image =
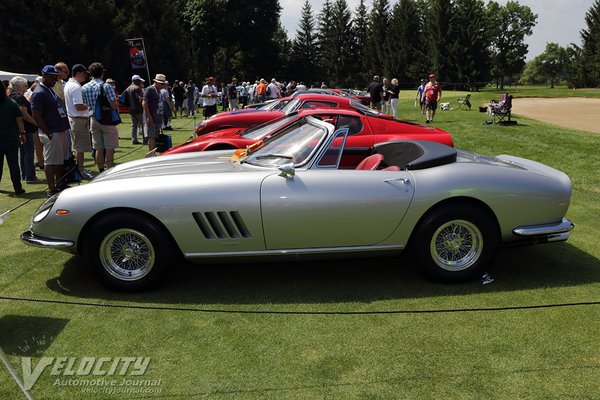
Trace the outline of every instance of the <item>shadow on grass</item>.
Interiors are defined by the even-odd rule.
[[[197,305],[346,303],[350,302],[367,303],[381,300],[443,296],[523,290],[537,288],[571,286],[600,282],[600,260],[567,243],[529,247],[505,248],[500,251],[489,270],[495,280],[492,284],[484,285],[478,280],[460,284],[446,284],[431,282],[421,275],[412,261],[409,252],[393,257],[319,261],[297,261],[293,262],[216,264],[197,265],[193,264],[173,265],[171,276],[156,290],[134,294],[112,292],[95,282],[80,257],[72,257],[66,264],[60,276],[47,281],[48,288],[61,294],[79,298],[136,301],[144,303],[184,304]]]
[[[65,327],[69,321],[68,319],[32,316],[10,315],[5,315],[0,320],[0,345],[7,354],[18,356],[38,356],[44,353],[50,346],[52,342],[56,337]]]

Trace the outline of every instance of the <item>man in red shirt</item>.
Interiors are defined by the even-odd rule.
[[[435,116],[438,101],[442,98],[442,91],[441,86],[436,80],[436,75],[433,73],[429,75],[429,81],[425,87],[424,95],[425,95],[426,118],[426,123],[432,123]]]

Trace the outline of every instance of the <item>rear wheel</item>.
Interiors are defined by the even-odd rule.
[[[478,275],[491,260],[497,251],[499,243],[499,235],[493,219],[488,212],[474,206],[456,204],[434,210],[422,220],[417,229],[413,244],[416,257],[423,271],[433,279],[450,282],[456,282],[470,279]]]
[[[116,290],[136,290],[149,287],[157,283],[166,272],[172,253],[172,247],[170,241],[155,223],[136,215],[130,215],[126,213],[117,213],[103,218],[93,225],[84,246],[84,254],[96,276],[106,285]]]

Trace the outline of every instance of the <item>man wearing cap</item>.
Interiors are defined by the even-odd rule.
[[[82,87],[82,94],[84,102],[88,107],[92,137],[92,143],[93,147],[96,151],[95,157],[98,168],[100,172],[104,171],[105,166],[109,168],[113,166],[114,162],[114,150],[119,146],[118,137],[118,131],[116,125],[103,125],[97,120],[95,115],[96,105],[99,100],[100,94],[104,93],[109,103],[110,107],[114,110],[118,110],[118,102],[115,90],[113,86],[103,81],[105,69],[103,64],[94,61],[88,68],[89,72],[93,79]]]
[[[66,84],[64,88],[64,93],[65,105],[71,130],[72,146],[76,153],[76,159],[79,170],[82,176],[86,179],[90,180],[94,177],[90,172],[84,169],[84,152],[92,152],[89,125],[89,116],[88,107],[83,101],[81,84],[87,80],[88,71],[86,67],[81,64],[75,64],[72,69],[72,76]]]
[[[146,81],[136,74],[131,77],[132,84],[126,88],[129,113],[131,116],[131,130],[132,144],[141,144],[138,140],[138,127],[142,137],[144,136],[143,129],[144,124],[143,117],[143,110],[142,101],[144,93],[143,94],[142,84]]]
[[[207,79],[207,84],[203,86],[200,96],[203,98],[203,103],[204,107],[203,112],[204,118],[207,119],[213,115],[217,114],[217,102],[218,90],[214,84],[215,78],[211,76]]]
[[[68,149],[65,130],[69,129],[69,124],[63,103],[59,96],[54,92],[53,87],[59,78],[59,73],[53,65],[46,65],[42,70],[42,81],[35,89],[32,96],[31,105],[33,116],[39,129],[38,134],[43,147],[44,159],[44,168],[48,186],[48,195],[53,195],[66,186],[62,180],[64,169],[64,160],[68,158]]]
[[[156,148],[157,139],[160,133],[164,114],[164,104],[160,93],[162,89],[166,87],[166,76],[163,74],[156,74],[156,76],[153,80],[154,83],[145,89],[142,105],[143,105],[145,124],[145,136],[147,137],[149,149],[151,151]]]
[[[442,90],[440,84],[436,80],[436,75],[433,73],[429,75],[429,81],[425,87],[425,91],[424,93],[425,97],[426,119],[426,123],[432,123],[435,116],[438,101],[442,98]]]

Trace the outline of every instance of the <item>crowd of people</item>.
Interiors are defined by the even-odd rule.
[[[379,112],[392,116],[397,120],[397,110],[400,91],[400,87],[398,79],[394,78],[390,81],[384,77],[382,81],[379,75],[375,75],[367,90],[370,96],[371,108]],[[426,123],[432,123],[434,118],[438,103],[442,95],[441,85],[436,81],[436,74],[430,73],[428,83],[425,79],[421,79],[415,98],[415,107],[418,102],[422,115],[426,115]]]
[[[7,91],[3,83],[0,90],[0,180],[5,157],[8,164],[15,195],[19,195],[25,192],[21,182],[43,183],[36,175],[36,166],[44,170],[48,196],[55,194],[67,186],[64,180],[66,161],[75,153],[76,168],[83,179],[92,179],[94,175],[84,168],[85,153],[91,153],[99,172],[113,165],[115,149],[119,146],[117,124],[121,122],[118,112],[119,105],[127,106],[131,119],[131,144],[147,144],[150,151],[155,150],[161,130],[171,130],[170,120],[175,118],[194,117],[202,106],[204,119],[216,114],[218,104],[225,110],[234,111],[252,104],[287,96],[298,90],[307,90],[304,82],[257,79],[254,83],[241,81],[234,77],[230,83],[215,84],[215,77],[209,77],[201,88],[192,81],[175,80],[171,86],[163,74],[157,74],[150,85],[137,74],[132,76],[130,85],[118,96],[115,80],[105,78],[105,67],[98,61],[87,67],[78,63],[70,69],[63,61],[52,65],[46,65],[30,88],[25,78],[16,76],[11,79]],[[368,88],[372,109],[396,117],[400,88],[398,79],[381,78],[376,74]],[[435,74],[429,74],[429,83],[422,79],[415,98],[427,123],[432,123],[442,91]],[[326,82],[322,82],[320,88],[327,88]]]

